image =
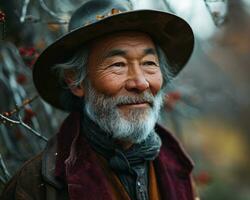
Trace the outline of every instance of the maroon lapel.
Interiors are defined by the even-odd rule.
[[[155,170],[159,189],[162,199],[167,200],[193,200],[193,193],[191,184],[190,175],[193,167],[193,163],[188,157],[179,143],[168,131],[158,125],[156,127],[156,131],[160,136],[162,140],[162,145],[161,150],[159,155],[154,162]]]
[[[73,165],[69,163],[66,164],[66,177],[68,185],[68,189],[71,200],[80,200],[84,199],[99,200],[112,200],[112,195],[109,188],[109,184],[100,166],[100,162],[97,162],[97,158],[95,154],[91,148],[81,136],[78,141],[79,141],[78,146],[79,147],[83,148],[77,156],[77,159]]]
[[[72,143],[78,132],[79,127],[78,127],[80,116],[81,115],[77,112],[73,112],[65,119],[59,131],[56,136],[57,136],[57,152],[56,161],[55,172],[55,176],[60,179],[65,180],[65,161],[69,156]]]
[[[56,177],[62,180],[68,184],[68,189],[70,200],[80,200],[84,199],[99,200],[111,200],[112,197],[107,180],[98,162],[95,154],[84,138],[80,135],[78,135],[79,131],[79,123],[80,117],[79,113],[72,113],[65,121],[62,126],[58,135],[58,154],[56,162],[56,168],[55,173]]]

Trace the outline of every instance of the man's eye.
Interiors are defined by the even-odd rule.
[[[126,64],[122,62],[118,62],[111,65],[113,67],[124,67]]]
[[[151,61],[147,61],[142,63],[144,64],[142,65],[147,66],[158,66],[155,62]]]

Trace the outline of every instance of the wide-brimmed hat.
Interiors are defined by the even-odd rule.
[[[68,59],[78,48],[84,48],[84,44],[100,36],[114,32],[131,30],[132,31],[140,31],[149,34],[155,42],[161,46],[167,58],[172,73],[175,77],[188,61],[193,50],[194,42],[194,38],[192,30],[186,21],[179,17],[170,13],[154,10],[133,10],[132,6],[129,0],[90,0],[84,4],[73,13],[69,23],[69,32],[60,38],[44,50],[35,63],[33,70],[33,77],[34,83],[41,97],[50,104],[55,107],[65,110],[63,105],[62,94],[64,94],[67,89],[61,83],[58,76],[52,68],[56,64],[61,63]]]

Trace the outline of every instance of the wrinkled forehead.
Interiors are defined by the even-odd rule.
[[[94,54],[97,55],[102,54],[112,49],[127,49],[125,48],[131,49],[138,48],[136,49],[141,49],[142,51],[146,49],[155,49],[155,44],[151,37],[151,36],[146,33],[135,31],[120,31],[122,32],[117,32],[105,35],[98,38],[90,42],[89,46],[90,48],[90,54]]]

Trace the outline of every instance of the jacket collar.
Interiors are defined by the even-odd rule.
[[[69,157],[72,150],[72,144],[74,140],[77,136],[80,126],[79,122],[80,118],[80,113],[76,112],[73,112],[66,118],[62,125],[58,134],[50,139],[44,151],[42,159],[42,175],[44,180],[56,188],[60,189],[65,186],[64,179],[65,181],[65,160]],[[160,135],[163,144],[159,155],[157,159],[155,160],[156,168],[164,165],[168,166],[169,170],[173,171],[181,176],[189,175],[193,167],[193,162],[184,150],[182,146],[178,140],[167,130],[161,126],[157,124],[155,128],[156,128],[156,132]]]
[[[56,161],[57,151],[57,142],[56,137],[54,137],[50,139],[43,153],[42,158],[42,174],[43,180],[58,189],[62,189],[63,187],[63,183],[59,180],[56,179],[55,174]]]

